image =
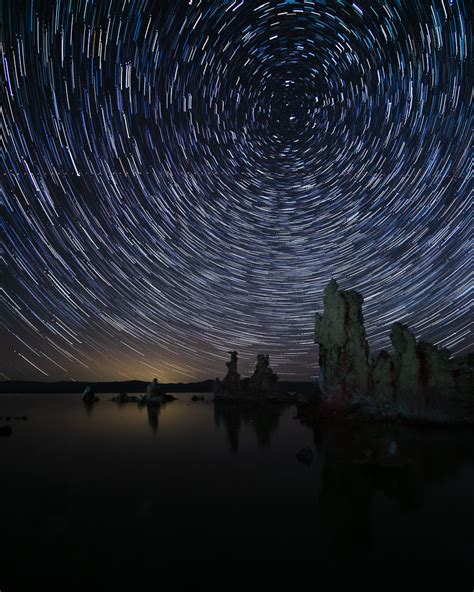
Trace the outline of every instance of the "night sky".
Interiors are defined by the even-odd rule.
[[[470,184],[468,170],[470,131],[470,25],[467,0],[377,0],[249,1],[53,0],[32,2],[4,0],[2,43],[2,246],[0,379],[151,379],[185,382],[224,375],[228,349],[238,349],[243,375],[252,370],[257,352],[269,353],[272,367],[285,379],[313,380],[317,372],[317,346],[313,344],[314,312],[322,310],[322,292],[332,276],[344,288],[355,288],[363,294],[365,322],[372,351],[389,346],[390,324],[398,320],[409,324],[418,337],[449,348],[455,354],[470,350]]]

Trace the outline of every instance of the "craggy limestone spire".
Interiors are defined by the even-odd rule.
[[[474,354],[468,354],[454,359],[448,350],[422,341],[417,342],[416,338],[406,325],[397,322],[392,325],[390,337],[393,348],[393,354],[383,350],[377,354],[370,354],[363,321],[362,309],[363,297],[357,292],[339,290],[337,282],[333,278],[328,284],[324,293],[324,314],[315,314],[315,341],[319,346],[319,386],[322,400],[332,407],[350,407],[353,402],[365,397],[365,403],[383,413],[397,413],[414,418],[435,419],[462,419],[474,416],[474,394],[472,387],[474,380]]]
[[[364,327],[362,311],[363,298],[358,292],[351,290],[347,291],[339,290],[337,282],[332,278],[324,291],[324,315],[316,313],[315,322],[315,342],[319,344],[319,358],[320,372],[319,387],[324,398],[332,404],[343,405],[349,403],[354,394],[368,394],[370,386],[369,348]]]

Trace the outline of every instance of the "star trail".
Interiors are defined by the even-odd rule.
[[[27,2],[3,1],[2,62],[2,280],[1,285],[2,379],[150,379],[185,382],[223,375],[229,350],[238,349],[242,374],[254,367],[256,353],[265,352],[282,378],[308,380],[317,374],[317,347],[313,342],[314,312],[322,309],[322,291],[330,279],[363,293],[365,322],[372,351],[388,346],[391,322],[406,322],[419,337],[460,353],[473,348],[470,331],[472,214],[470,190],[470,25],[467,2],[450,0],[392,0],[234,1],[66,0]]]

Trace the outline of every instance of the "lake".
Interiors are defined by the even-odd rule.
[[[306,559],[329,565],[343,561],[402,563],[453,560],[459,568],[470,570],[474,549],[474,434],[472,429],[418,428],[396,425],[357,426],[326,424],[314,430],[296,419],[296,407],[244,409],[228,405],[213,406],[211,394],[204,394],[205,401],[191,402],[191,394],[178,394],[178,399],[151,412],[134,404],[118,405],[107,400],[113,396],[105,393],[92,409],[85,408],[80,395],[15,395],[0,395],[0,425],[12,425],[12,435],[0,438],[2,538],[6,548],[1,557],[1,573],[13,573],[26,565],[33,570],[45,569],[52,562],[57,566],[155,567],[175,560]],[[374,466],[363,459],[383,457],[388,446],[395,440],[401,464]],[[315,454],[311,463],[297,461],[296,453],[305,446]],[[27,420],[13,418],[26,415]]]

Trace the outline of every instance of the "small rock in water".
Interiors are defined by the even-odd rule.
[[[307,447],[301,449],[301,450],[297,452],[296,457],[298,460],[304,463],[309,464],[312,462],[313,458],[313,452],[311,448]]]
[[[112,401],[119,403],[125,403],[138,401],[138,397],[130,397],[127,393],[121,392],[118,395],[112,398]]]

